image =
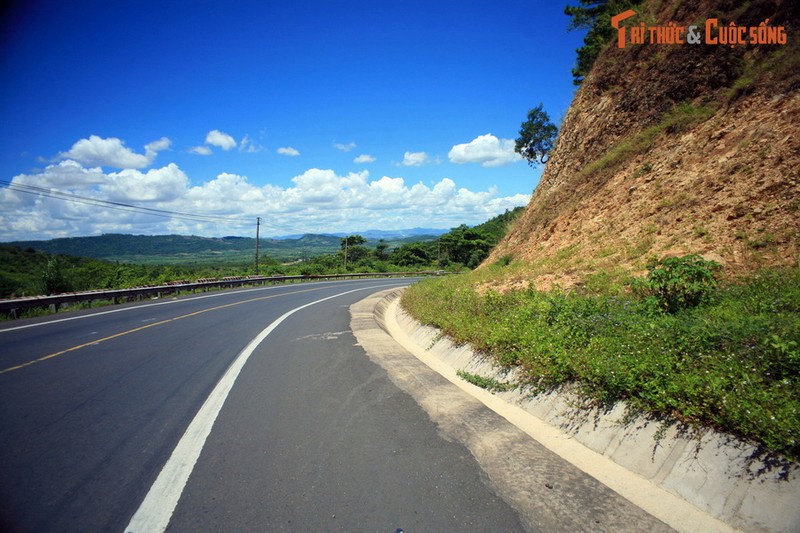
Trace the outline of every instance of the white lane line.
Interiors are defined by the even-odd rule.
[[[173,300],[165,301],[115,309],[89,314],[69,317],[7,328],[0,330],[1,333],[30,328],[44,326],[69,321],[82,319],[121,312],[141,309],[149,307],[167,305],[204,299],[236,294],[241,294],[255,291],[274,290],[290,286],[288,285],[281,285],[279,286],[259,287],[231,292],[227,291],[223,291],[216,293]],[[311,282],[318,284],[345,283],[350,283],[361,280],[342,280],[344,281]]]
[[[30,328],[44,326],[68,321],[77,320],[128,311],[146,308],[156,306],[160,306],[205,299],[234,294],[240,294],[248,292],[281,288],[285,286],[274,286],[248,289],[234,292],[221,292],[212,294],[180,299],[178,300],[162,301],[155,303],[143,304],[135,306],[114,309],[90,314],[69,317],[7,328],[0,330],[1,333]]]
[[[219,381],[190,424],[140,506],[125,529],[125,533],[148,532],[163,532],[167,527],[181,495],[215,421],[227,397],[243,367],[256,348],[277,326],[294,313],[310,306],[341,296],[355,292],[392,286],[385,284],[354,289],[316,300],[288,311],[271,323],[252,340],[237,357]]]

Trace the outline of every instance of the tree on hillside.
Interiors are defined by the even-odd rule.
[[[511,210],[507,210],[503,213],[485,222],[474,227],[473,229],[480,231],[484,234],[486,240],[490,242],[494,247],[506,234],[509,226],[524,210],[524,206],[518,206]]]
[[[577,56],[576,65],[572,70],[575,85],[580,85],[590,70],[596,58],[611,39],[615,31],[611,25],[611,17],[627,10],[640,2],[636,0],[579,0],[579,6],[566,6],[564,13],[572,18],[567,30],[589,30],[584,38],[584,45],[577,50]]]
[[[454,228],[448,233],[440,237],[439,241],[446,251],[449,259],[456,262],[469,266],[473,268],[479,264],[481,260],[487,256],[493,245],[486,239],[486,235],[480,230],[474,228],[470,228],[466,225],[462,224],[461,226]]]
[[[521,155],[532,166],[540,163],[544,164],[555,143],[558,131],[557,127],[551,122],[549,116],[543,109],[541,102],[537,107],[529,110],[526,121],[521,124],[519,135],[515,143],[515,151]]]
[[[367,242],[363,236],[355,234],[357,235],[351,235],[341,239],[341,247],[344,260],[345,269],[348,263],[352,264],[370,255],[370,251],[362,245]]]

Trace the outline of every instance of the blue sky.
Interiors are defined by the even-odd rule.
[[[563,2],[509,1],[418,1],[167,2],[59,2],[28,0],[4,13],[0,52],[0,180],[143,207],[218,217],[206,220],[154,216],[0,189],[0,240],[35,239],[116,232],[149,234],[250,235],[256,215],[264,218],[266,235],[423,227],[448,228],[462,223],[476,224],[528,200],[542,172],[515,157],[512,145],[528,109],[542,103],[556,124],[562,120],[575,91],[570,73],[583,34],[568,31]]]

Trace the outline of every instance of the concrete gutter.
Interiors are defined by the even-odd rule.
[[[624,404],[609,411],[582,407],[580,398],[566,389],[532,397],[521,389],[494,394],[464,381],[455,374],[460,370],[503,381],[514,382],[514,376],[496,367],[466,346],[455,346],[437,330],[419,324],[399,307],[400,288],[375,294],[351,307],[354,334],[373,359],[384,366],[394,381],[393,371],[386,365],[386,357],[375,356],[370,350],[376,340],[381,340],[383,347],[377,353],[385,353],[388,336],[392,341],[393,358],[402,357],[394,352],[405,353],[405,366],[410,353],[422,364],[414,372],[434,372],[449,381],[455,395],[466,393],[509,423],[531,443],[539,445],[559,458],[566,466],[575,468],[611,490],[625,504],[632,504],[678,531],[800,531],[800,473],[796,464],[771,465],[759,460],[757,447],[712,431],[689,435],[675,427],[661,428],[660,424],[643,419],[628,420],[624,415]],[[515,490],[529,496],[507,500],[524,515],[533,513],[531,524],[535,529],[553,530],[540,522],[541,505],[529,509],[531,490],[538,499],[541,495],[540,479],[515,477],[506,483],[531,483],[535,486]],[[575,523],[572,530],[652,530],[653,526],[624,520],[609,528],[599,524]],[[507,460],[518,455],[500,448]],[[469,447],[482,466],[486,468],[478,453]],[[551,468],[565,468],[551,461]],[[560,505],[564,502],[550,502],[543,505]],[[463,424],[472,425],[470,419],[463,419]],[[426,409],[433,419],[436,411]],[[664,434],[658,441],[654,438],[659,432]],[[406,390],[399,378],[395,382]],[[544,473],[552,479],[553,471]],[[523,463],[513,468],[526,468]]]

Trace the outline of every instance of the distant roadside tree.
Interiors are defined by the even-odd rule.
[[[389,246],[384,239],[380,239],[376,245],[375,253],[376,259],[383,261],[387,260],[389,256],[389,252],[388,250]]]
[[[483,258],[487,256],[493,245],[486,238],[485,232],[480,229],[475,228],[471,228],[463,223],[460,227],[454,228],[448,233],[441,236],[439,241],[447,252],[447,255],[450,260],[469,266],[469,268],[473,268],[477,266]]]
[[[540,163],[544,164],[554,146],[558,131],[557,127],[550,121],[550,117],[543,109],[541,102],[537,107],[529,110],[526,121],[521,124],[519,135],[515,143],[515,151],[521,155],[532,166]]]
[[[343,250],[366,243],[366,240],[363,236],[355,234],[357,235],[351,235],[340,239],[341,247],[342,251]]]
[[[63,274],[60,260],[56,257],[52,257],[48,261],[41,278],[41,286],[43,293],[47,295],[72,291],[72,287]]]
[[[429,264],[432,258],[421,243],[411,242],[402,245],[391,253],[391,261],[395,264],[406,267],[419,266]]]
[[[344,259],[345,267],[354,263],[369,256],[372,253],[362,245],[368,241],[362,235],[351,235],[341,239],[341,246],[342,254]]]

